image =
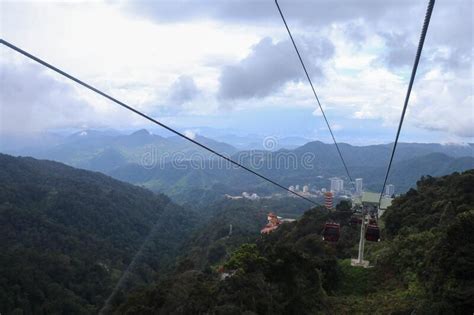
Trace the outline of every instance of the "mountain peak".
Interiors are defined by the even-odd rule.
[[[152,134],[146,129],[141,129],[137,131],[136,131],[131,134],[131,136],[149,136]]]

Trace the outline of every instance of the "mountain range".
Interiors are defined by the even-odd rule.
[[[214,201],[226,194],[240,194],[245,191],[254,192],[265,195],[281,191],[244,171],[222,162],[211,153],[177,136],[164,137],[142,129],[126,135],[111,131],[84,130],[54,141],[48,138],[45,145],[15,150],[15,155],[25,155],[62,162],[72,166],[102,172],[121,180],[144,186],[154,191],[165,193],[180,203],[187,202],[194,203]],[[294,185],[308,185],[315,189],[328,188],[330,177],[338,176],[345,180],[347,189],[351,187],[335,146],[318,141],[312,141],[292,149],[280,149],[275,151],[259,150],[240,150],[229,144],[198,135],[192,134],[195,140],[287,186]],[[424,175],[438,176],[474,168],[473,144],[461,145],[449,144],[399,143],[389,181],[396,186],[397,192],[403,192],[416,184],[416,180]],[[361,146],[340,143],[339,146],[349,170],[352,179],[363,178],[365,189],[377,191],[381,188],[393,144]]]

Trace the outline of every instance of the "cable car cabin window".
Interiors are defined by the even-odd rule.
[[[378,226],[374,225],[369,225],[367,228],[365,235],[366,240],[370,241],[377,242],[380,240],[380,231]]]

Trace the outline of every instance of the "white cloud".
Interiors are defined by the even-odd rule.
[[[0,133],[26,133],[37,132],[49,127],[79,127],[85,123],[82,118],[86,116],[95,117],[94,108],[81,100],[70,85],[58,81],[47,75],[41,67],[32,64],[20,65],[0,63],[0,104]]]
[[[185,130],[184,133],[184,135],[188,137],[188,138],[195,139],[197,134],[195,130]]]
[[[304,78],[304,74],[294,53],[292,45],[289,39],[277,43],[273,43],[271,38],[265,37],[259,43],[252,47],[251,53],[246,57],[234,65],[224,67],[221,74],[220,83],[219,96],[224,99],[261,98],[267,96],[276,92],[280,89],[288,82],[298,82]],[[331,58],[334,52],[334,48],[331,42],[322,36],[317,38],[313,38],[305,40],[301,50],[306,56],[311,61],[307,63],[308,71],[316,78],[324,77],[321,65],[327,60]]]
[[[472,79],[469,75],[470,70],[454,73],[444,72],[439,68],[426,73],[423,79],[419,82],[414,103],[408,119],[421,128],[444,131],[462,137],[474,137],[474,111],[472,89]]]
[[[272,2],[232,1],[186,2],[186,10],[178,10],[183,3],[167,1],[118,4],[106,1],[90,3],[50,2],[2,2],[1,37],[12,42],[142,110],[172,123],[183,121],[181,114],[191,121],[190,117],[211,115],[224,111],[231,117],[234,111],[264,107],[311,108],[317,117],[320,112],[289,42],[284,27]],[[282,5],[307,65],[317,65],[310,73],[323,106],[332,124],[344,126],[339,120],[358,118],[361,124],[368,120],[379,120],[386,126],[394,127],[400,116],[409,74],[410,57],[417,42],[426,4],[421,1],[346,1],[344,7],[336,10],[334,3],[327,1],[301,2],[282,1]],[[454,137],[472,137],[472,13],[472,2],[439,0],[436,4],[409,107],[406,127],[440,131]],[[43,129],[84,124],[91,126],[102,124],[117,127],[144,124],[143,120],[130,114],[86,90],[49,74],[34,74],[35,79],[44,81],[40,91],[31,86],[35,102],[26,101],[25,95],[1,95],[11,103],[21,104],[27,112],[40,105],[60,112],[59,97],[77,109],[75,117],[66,112],[54,120],[30,121],[32,128]],[[25,75],[32,70],[22,70],[24,59],[1,48],[2,58],[18,67],[19,74]],[[323,59],[323,51],[313,44],[326,39],[335,52]],[[2,121],[18,119],[13,107],[2,109]],[[2,77],[2,85],[11,86],[22,81],[8,82],[10,75]],[[282,56],[277,49],[285,43]],[[12,123],[8,129],[23,127]]]
[[[161,25],[127,15],[112,3],[100,2],[81,4],[62,3],[2,2],[1,37],[48,61],[127,102],[136,106],[146,105],[155,106],[159,104],[167,106],[165,100],[169,93],[168,89],[180,74],[185,74],[191,77],[210,92],[217,89],[218,85],[219,68],[208,66],[209,59],[213,56],[226,60],[237,60],[246,55],[250,46],[257,41],[258,37],[250,32],[244,32],[218,27],[212,21],[205,21],[167,25]],[[20,61],[25,58],[15,58]]]

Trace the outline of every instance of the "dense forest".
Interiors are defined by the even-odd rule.
[[[276,200],[263,199],[258,201],[220,199],[196,210],[196,204],[185,208],[176,205],[167,197],[130,184],[123,183],[99,173],[76,169],[56,162],[9,156],[0,154],[0,239],[1,243],[0,268],[0,314],[89,314],[107,310],[122,301],[129,290],[160,280],[177,262],[184,266],[191,264],[204,268],[212,262],[226,257],[243,243],[255,240],[266,219],[267,209],[273,209],[290,217],[297,217],[302,214],[306,202],[292,198],[283,198]],[[232,238],[226,237],[232,224]]]
[[[351,214],[347,204],[340,204],[337,212],[329,213],[322,208],[314,208],[308,211],[295,223],[284,224],[274,233],[243,244],[228,256],[222,255],[208,261],[204,268],[198,268],[188,261],[182,261],[171,274],[154,285],[135,292],[115,311],[120,314],[313,314],[321,313],[332,314],[376,313],[397,314],[471,314],[474,309],[474,192],[474,170],[458,173],[439,178],[425,177],[417,182],[418,187],[395,199],[393,204],[382,217],[383,239],[380,243],[367,244],[367,256],[373,267],[366,269],[350,267],[349,258],[355,254],[358,230],[348,224]],[[320,233],[327,219],[338,220],[342,226],[342,240],[335,246],[322,241]]]
[[[132,284],[151,282],[156,276],[157,272],[173,261],[185,235],[189,234],[197,219],[195,215],[174,204],[165,195],[158,195],[138,187],[120,182],[102,174],[72,168],[56,162],[40,161],[30,158],[16,158],[6,155],[0,155],[0,242],[1,246],[0,265],[0,314],[86,314],[97,313],[130,264],[134,261],[116,291],[118,296]]]
[[[0,155],[0,237],[2,254],[0,258],[0,313],[5,314],[89,314],[93,313],[142,314],[326,314],[382,313],[393,314],[471,314],[474,309],[474,191],[474,170],[437,178],[426,176],[417,181],[417,187],[396,198],[381,219],[382,242],[366,244],[366,257],[373,267],[367,269],[350,267],[350,258],[356,256],[359,233],[358,227],[349,224],[352,213],[350,201],[341,201],[331,213],[320,206],[308,210],[306,201],[292,198],[249,200],[216,200],[204,206],[190,205],[184,208],[173,203],[165,196],[115,180],[102,174],[73,168],[54,162]],[[275,232],[263,236],[259,233],[270,210],[286,218],[297,218],[296,222],[283,224]],[[341,223],[341,238],[337,244],[323,242],[321,232],[328,219]]]

